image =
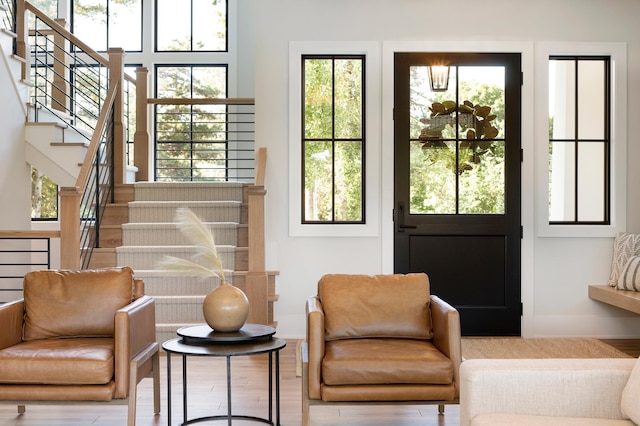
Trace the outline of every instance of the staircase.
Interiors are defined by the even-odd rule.
[[[101,231],[101,248],[95,251],[90,267],[102,267],[120,265],[132,266],[137,277],[144,280],[146,293],[154,297],[156,301],[157,340],[161,342],[176,336],[176,330],[183,326],[203,323],[202,302],[207,293],[219,284],[218,278],[204,279],[180,276],[172,271],[157,270],[156,264],[166,255],[190,259],[195,251],[179,231],[174,222],[175,210],[180,207],[188,207],[201,218],[212,230],[225,271],[226,279],[243,291],[248,267],[248,240],[246,192],[246,184],[231,182],[196,182],[176,183],[140,182],[129,186],[134,188],[130,201],[125,202],[124,187],[116,190],[119,200],[108,208]],[[269,273],[269,310],[268,322],[273,325],[273,302],[278,299],[275,293],[275,273]]]
[[[23,78],[29,78],[29,62],[12,53],[16,41],[17,52],[28,58],[28,31],[19,31],[19,35],[0,27],[0,85],[3,95],[17,99],[16,117],[1,117],[4,133],[24,141],[26,161],[59,185],[60,203],[59,209],[61,254],[60,265],[64,268],[76,268],[81,257],[84,231],[95,225],[78,211],[78,206],[106,206],[98,231],[99,247],[93,250],[89,267],[94,268],[122,265],[131,266],[146,285],[146,293],[156,297],[158,341],[173,338],[178,327],[204,322],[201,305],[206,294],[218,285],[217,280],[202,280],[177,276],[175,272],[156,270],[156,264],[167,254],[190,258],[194,251],[177,230],[173,220],[177,207],[188,206],[213,229],[228,280],[247,294],[251,304],[249,322],[275,325],[273,311],[276,272],[264,271],[264,174],[266,151],[254,159],[246,158],[254,148],[253,140],[244,140],[251,132],[249,122],[236,118],[246,113],[236,111],[230,125],[244,135],[235,142],[235,167],[230,175],[244,177],[253,167],[255,184],[231,183],[122,183],[122,171],[127,169],[122,115],[121,97],[128,80],[123,77],[122,50],[109,51],[108,59],[76,42],[64,28],[51,20],[27,2],[22,5],[66,42],[56,43],[54,50],[55,65],[65,64],[66,70],[87,69],[119,77],[119,84],[111,84],[98,103],[100,111],[93,134],[86,134],[78,128],[78,113],[67,109],[74,119],[53,107],[67,104],[66,86],[73,80],[48,82],[43,86],[34,86]],[[145,112],[135,119],[134,158],[142,164],[148,164],[149,132]],[[102,160],[113,154],[113,202],[107,201],[106,181],[91,180],[88,171],[110,170]],[[140,70],[141,77],[131,89],[147,108],[147,70]],[[44,102],[45,107],[29,104],[31,90],[38,89],[51,102]],[[87,193],[105,195],[101,201],[80,200],[90,179],[94,188]],[[254,105],[251,99],[225,100],[236,109],[241,105]],[[219,106],[222,99],[197,99]],[[114,151],[101,150],[108,138]],[[95,60],[95,66],[77,60],[86,57]],[[62,49],[68,42],[76,47],[68,52]],[[77,236],[79,222],[88,224]],[[138,173],[146,180],[149,172],[145,169]],[[0,16],[6,11],[0,2]],[[80,87],[75,87],[76,94],[84,90]]]

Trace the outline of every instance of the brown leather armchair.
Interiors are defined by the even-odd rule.
[[[440,413],[444,412],[444,404],[459,403],[459,369],[462,358],[459,313],[451,306],[430,293],[428,275],[420,273],[403,275],[325,275],[319,280],[317,296],[309,298],[306,305],[307,323],[307,342],[302,352],[303,362],[303,424],[309,424],[309,405],[360,402],[438,404]]]
[[[31,272],[24,276],[24,299],[0,306],[0,402],[17,404],[19,413],[25,413],[24,404],[52,404],[71,401],[95,403],[102,402],[128,404],[128,426],[135,425],[137,383],[150,373],[154,381],[154,408],[156,413],[160,412],[159,348],[155,335],[155,304],[152,298],[144,295],[144,282],[135,280],[131,268],[125,267],[96,270],[62,271],[51,270]]]

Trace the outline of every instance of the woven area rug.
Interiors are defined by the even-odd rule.
[[[631,356],[594,338],[537,338],[503,337],[490,338],[486,337],[462,337],[462,353],[464,359],[483,358],[503,359],[514,358],[630,358]],[[302,369],[300,354],[302,341],[298,341],[296,345],[296,376],[301,377]]]
[[[506,358],[626,358],[630,356],[594,338],[527,338],[515,337],[493,338],[483,338],[463,337],[462,342],[462,354],[465,359],[482,358],[495,358],[499,359]]]

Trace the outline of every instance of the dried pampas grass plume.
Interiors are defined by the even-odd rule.
[[[215,276],[225,283],[224,269],[216,247],[213,234],[209,228],[203,224],[196,214],[192,212],[189,208],[179,208],[176,212],[176,220],[178,229],[191,243],[197,250],[193,261],[172,256],[167,256],[157,265],[158,269],[178,271],[188,276],[205,278]]]

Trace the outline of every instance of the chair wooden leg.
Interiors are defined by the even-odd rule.
[[[136,418],[137,392],[137,378],[138,366],[136,361],[130,361],[129,380],[128,407],[127,426],[135,426]]]
[[[154,414],[159,414],[161,410],[161,396],[160,385],[161,387],[160,378],[160,358],[159,351],[154,354],[152,364],[153,362],[153,382],[154,404]]]
[[[445,405],[443,404],[438,404],[438,411],[439,415],[443,415],[445,411]]]
[[[20,416],[26,412],[26,408],[25,405],[18,405],[17,407],[17,411]]]
[[[308,363],[303,362],[302,381],[302,426],[309,426],[310,422],[310,412],[309,414],[310,407],[309,396],[308,373]]]

